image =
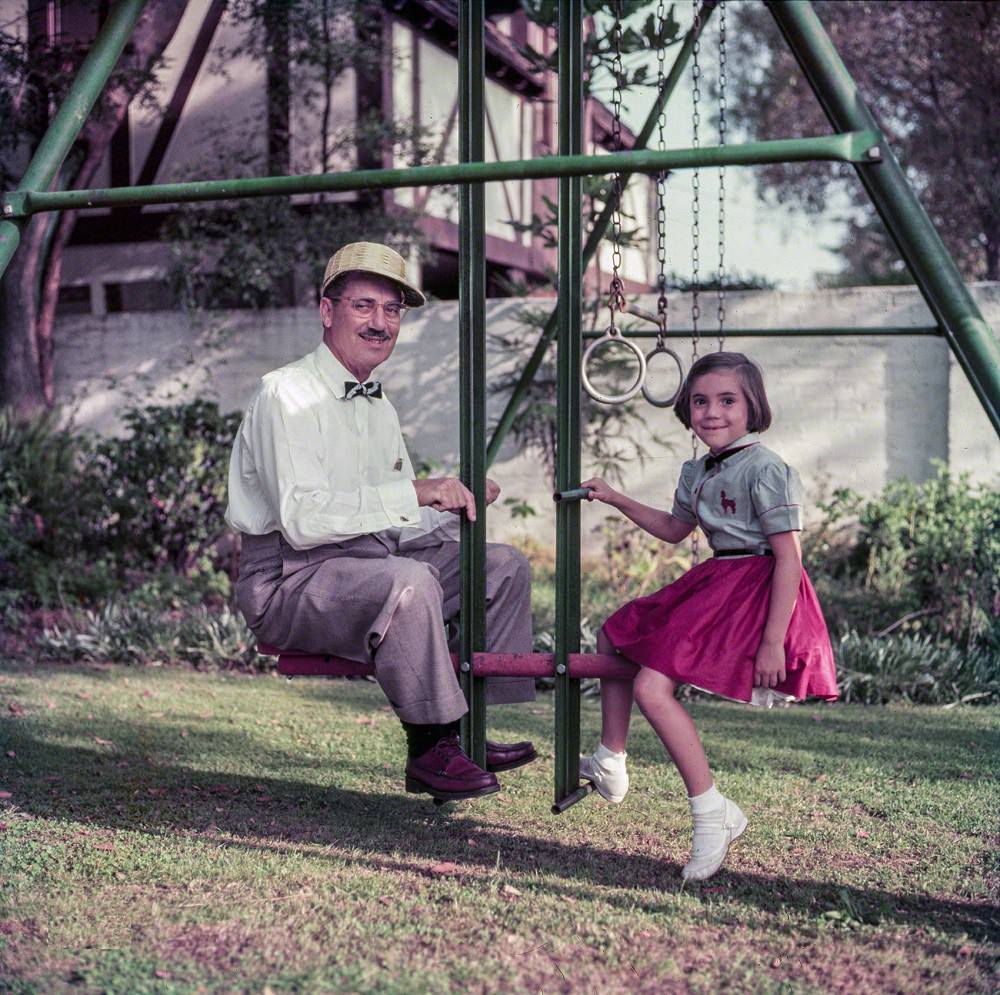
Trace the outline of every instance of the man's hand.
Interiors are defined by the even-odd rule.
[[[754,685],[763,688],[773,688],[785,680],[786,674],[784,645],[762,641],[756,653],[754,668]]]
[[[470,521],[476,521],[476,509],[474,495],[456,478],[447,477],[412,480],[419,506],[429,506],[441,511],[460,513],[464,510]]]

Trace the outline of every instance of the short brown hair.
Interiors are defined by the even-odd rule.
[[[686,429],[691,427],[690,407],[693,382],[699,377],[705,374],[722,370],[735,373],[739,378],[748,404],[748,432],[762,432],[771,426],[772,414],[759,367],[744,354],[735,352],[714,352],[699,358],[692,366],[674,402],[674,412]]]

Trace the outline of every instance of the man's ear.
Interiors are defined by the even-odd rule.
[[[324,328],[329,328],[332,324],[332,318],[333,302],[327,297],[324,296],[320,298],[319,307],[320,320]]]

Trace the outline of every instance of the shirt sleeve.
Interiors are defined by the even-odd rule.
[[[286,382],[277,387],[265,387],[257,397],[252,417],[245,422],[246,436],[239,441],[251,451],[258,485],[275,513],[285,538],[295,549],[307,549],[323,543],[397,527],[405,527],[420,520],[420,511],[411,478],[405,477],[375,486],[363,486],[354,490],[338,490],[336,484],[337,466],[328,466],[322,450],[314,443],[322,429],[307,392],[293,382]]]
[[[769,535],[790,531],[802,531],[802,512],[801,507],[803,490],[801,481],[796,471],[779,460],[764,465],[751,483],[751,498],[764,535]]]
[[[675,493],[671,515],[679,520],[692,525],[697,525],[697,518],[693,509],[693,482],[696,474],[697,466],[696,461],[690,460],[683,464]]]

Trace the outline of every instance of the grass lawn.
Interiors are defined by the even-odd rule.
[[[187,670],[6,663],[0,671],[0,991],[18,993],[427,992],[996,992],[1000,986],[1000,911],[997,906],[1000,708],[811,706],[763,712],[717,701],[691,705],[722,787],[749,813],[750,828],[715,879],[681,890],[679,874],[689,843],[684,790],[647,725],[637,716],[630,750],[633,791],[620,807],[592,796],[560,817],[550,815],[552,698],[495,710],[491,736],[535,739],[542,761],[502,776],[504,793],[445,811],[402,791],[402,735],[375,685],[355,682],[203,674]],[[595,742],[599,705],[586,701],[583,742]]]

